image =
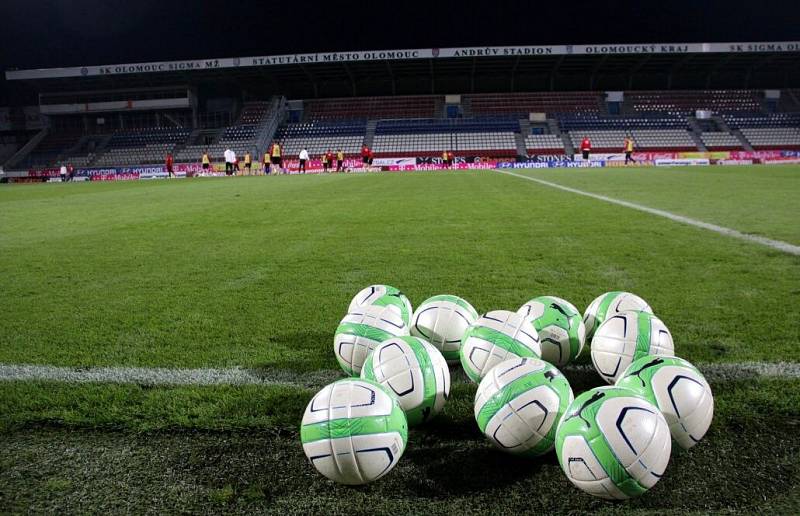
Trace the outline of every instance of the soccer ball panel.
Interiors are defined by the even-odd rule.
[[[516,357],[539,357],[541,352],[538,334],[530,321],[519,314],[507,311],[493,311],[482,317],[465,332],[460,352],[461,356],[461,362],[467,374],[473,381],[478,382],[495,366],[505,360]]]
[[[556,443],[560,464],[573,483],[593,495],[608,498],[627,498],[641,495],[661,478],[668,463],[671,450],[671,440],[667,424],[657,407],[630,390],[618,387],[609,386],[592,389],[578,397],[570,404],[558,426]],[[590,450],[580,449],[587,455],[589,451],[618,491],[614,491],[601,481],[602,477],[583,464],[594,464],[585,456],[577,456],[576,443],[582,442],[574,438],[580,438]]]
[[[613,482],[608,476],[589,445],[582,436],[570,436],[565,438],[561,450],[561,462],[562,468],[570,481],[583,491],[594,496],[607,499],[624,499],[628,498]]]
[[[407,423],[399,403],[380,386],[371,382],[357,379],[348,379],[335,382],[321,389],[312,399],[306,408],[301,425],[301,437],[304,451],[315,468],[328,478],[344,484],[362,484],[376,479],[388,472],[398,461],[404,450],[407,437]]]
[[[442,295],[431,298],[420,305],[413,316],[410,330],[412,335],[423,338],[441,351],[447,361],[453,363],[458,361],[462,337],[469,326],[477,320],[478,316],[474,309],[464,300],[455,296]]]
[[[673,354],[672,338],[663,322],[654,316],[645,312],[626,311],[612,316],[605,321],[596,332],[592,343],[591,354],[593,363],[599,375],[609,383],[615,382],[633,361],[648,355],[660,355],[669,356]]]
[[[357,312],[361,309],[367,306],[383,306],[388,307],[398,315],[407,326],[410,322],[412,311],[412,306],[408,298],[398,289],[394,287],[386,285],[372,285],[363,289],[353,297],[349,306],[348,312]]]
[[[557,369],[543,361],[533,358],[512,358],[495,366],[481,382],[476,393],[474,412],[479,427],[494,446],[508,453],[530,455],[540,455],[552,449],[555,437],[555,426],[572,398],[572,392],[567,381]]]
[[[345,316],[338,327],[334,337],[334,353],[342,369],[348,374],[358,376],[369,352],[373,350],[379,343],[394,336],[408,335],[408,328],[398,313],[389,307],[375,306],[364,306]]]
[[[438,350],[418,337],[404,336],[387,340],[377,346],[369,356],[361,373],[362,378],[377,381],[392,392],[399,401],[408,418],[409,424],[414,425],[424,422],[436,415],[443,407],[449,394],[450,384],[449,370],[445,361]]]
[[[616,292],[608,292],[594,299],[587,308],[584,314],[583,320],[586,330],[586,339],[591,340],[601,324],[609,318],[617,313],[627,311],[641,311],[653,314],[652,310],[648,303],[638,296],[631,293],[614,291]]]
[[[349,485],[357,485],[366,483],[376,480],[390,471],[400,459],[404,446],[401,436],[397,433],[386,433],[310,442],[303,445],[304,451],[311,462],[318,471],[326,477],[337,482]]]

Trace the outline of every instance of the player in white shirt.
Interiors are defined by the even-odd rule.
[[[299,154],[299,172],[305,175],[306,171],[306,164],[309,159],[309,155],[307,149],[304,147]]]
[[[234,152],[229,148],[225,150],[224,155],[226,167],[226,175],[232,175],[234,171],[234,164],[236,160],[236,156]]]
[[[66,182],[67,172],[67,168],[65,164],[62,164],[60,167],[60,172],[61,180],[62,182]]]

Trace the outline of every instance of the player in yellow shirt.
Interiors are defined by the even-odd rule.
[[[632,156],[634,149],[634,142],[632,136],[627,136],[624,141],[624,145],[625,163],[626,165],[630,162],[636,163],[636,160]]]
[[[204,152],[201,159],[203,174],[208,173],[211,166],[211,160],[209,155],[208,152]]]
[[[252,157],[249,151],[248,150],[245,154],[244,161],[245,171],[245,175],[249,176],[251,175],[252,167]]]
[[[327,152],[321,154],[321,160],[323,168],[323,173],[327,173],[329,169],[328,154]]]
[[[337,152],[337,166],[336,171],[338,172],[343,172],[344,154],[343,152],[340,148]]]
[[[275,142],[272,147],[271,158],[271,164],[277,167],[278,172],[283,173],[281,151],[281,147],[279,143]]]

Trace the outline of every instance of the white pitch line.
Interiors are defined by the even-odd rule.
[[[524,179],[564,191],[584,196],[662,217],[681,223],[715,232],[724,235],[771,248],[793,255],[800,256],[800,247],[786,242],[744,233],[737,230],[705,222],[666,211],[649,207],[635,203],[618,199],[573,188],[537,178],[499,169],[494,169],[499,173]]]
[[[299,372],[277,369],[257,370],[241,368],[185,369],[124,367],[108,367],[86,368],[23,364],[0,364],[0,382],[31,381],[41,381],[71,384],[94,383],[129,384],[156,386],[210,386],[277,385],[307,388],[318,388],[345,377],[340,370],[320,370],[308,372]],[[699,368],[711,383],[761,377],[791,379],[800,378],[800,363],[741,362],[737,363],[718,363],[698,364]],[[571,365],[562,369],[566,375],[588,375],[599,379],[591,365]],[[454,383],[470,383],[457,368],[454,372]]]

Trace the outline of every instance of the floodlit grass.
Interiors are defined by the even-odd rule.
[[[516,308],[535,295],[556,294],[583,308],[605,290],[630,290],[647,299],[674,334],[677,354],[694,362],[800,361],[800,258],[653,216],[489,171],[2,186],[0,190],[0,362],[76,366],[241,367],[301,372],[338,369],[332,351],[332,334],[353,293],[372,283],[388,283],[403,289],[415,304],[434,294],[453,293],[469,299],[479,311]],[[375,485],[356,489],[334,486],[317,474],[304,458],[297,433],[300,417],[314,390],[286,386],[163,387],[0,381],[0,512],[201,512],[353,512],[354,506],[370,512],[655,512],[759,511],[796,512],[800,487],[800,380],[742,378],[715,384],[716,419],[706,440],[690,452],[676,452],[665,478],[642,499],[618,505],[597,501],[571,487],[551,456],[538,461],[519,461],[493,451],[478,432],[471,413],[475,386],[458,381],[443,414],[427,427],[411,431],[408,451],[396,470]],[[800,243],[800,170],[794,166],[713,169],[532,171],[522,173],[794,243]],[[594,374],[569,376],[576,393],[601,383]]]
[[[774,165],[769,166],[680,167],[670,168],[541,169],[518,172],[579,189],[637,203],[732,228],[748,233],[785,241],[794,244],[800,244],[800,202],[796,201],[800,188],[800,167],[795,165]]]

